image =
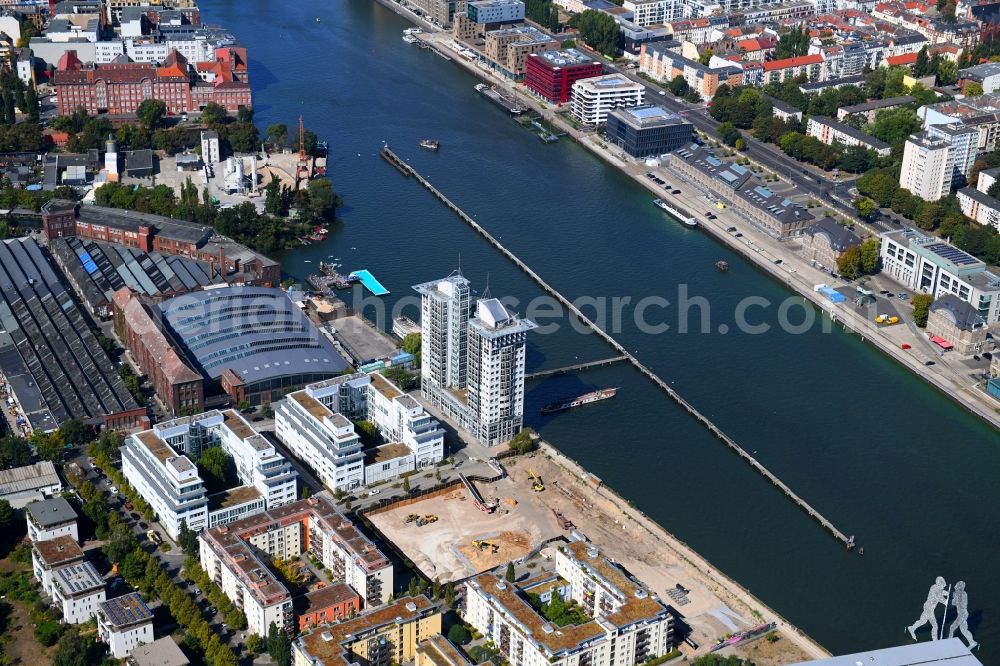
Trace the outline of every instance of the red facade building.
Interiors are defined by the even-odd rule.
[[[141,103],[151,98],[165,102],[169,115],[199,111],[212,101],[234,114],[241,107],[252,107],[252,94],[248,79],[245,50],[241,49],[218,49],[210,77],[201,78],[196,67],[193,71],[186,59],[174,49],[160,65],[133,62],[124,55],[107,64],[84,64],[73,50],[67,51],[62,57],[52,78],[57,97],[58,114],[71,115],[79,106],[93,115],[104,113],[115,115],[135,113]]]
[[[561,104],[569,101],[573,83],[578,80],[602,75],[603,68],[601,63],[574,48],[558,51],[547,51],[536,54],[528,54],[525,65],[525,85],[550,102]]]

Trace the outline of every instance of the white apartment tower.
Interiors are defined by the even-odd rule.
[[[537,326],[532,321],[521,319],[510,313],[497,298],[477,301],[476,316],[469,323],[468,405],[478,425],[477,438],[491,446],[508,441],[521,429],[523,419],[526,333]]]
[[[951,173],[948,167],[950,146],[947,142],[927,136],[926,131],[909,137],[905,144],[900,179],[900,186],[928,202],[939,200],[949,192],[951,181]]]
[[[422,385],[443,389],[463,389],[466,383],[467,357],[467,324],[470,314],[470,282],[457,272],[443,279],[414,286],[415,290],[422,295],[421,316],[421,377]]]
[[[413,288],[422,295],[422,394],[483,443],[492,446],[506,442],[520,430],[523,421],[524,375],[526,333],[537,326],[510,313],[496,298],[477,301],[474,317],[470,318],[471,291],[467,280],[458,273],[444,279],[417,285]]]

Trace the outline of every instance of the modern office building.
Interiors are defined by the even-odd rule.
[[[444,431],[439,422],[429,415],[418,402],[380,374],[356,373],[309,385],[287,396],[275,409],[275,430],[278,437],[297,458],[305,462],[328,488],[345,490],[398,477],[402,474],[434,465],[444,458]],[[369,421],[374,424],[385,443],[365,450],[352,421]]]
[[[668,610],[648,591],[589,543],[576,541],[558,548],[556,558],[557,578],[541,576],[520,583],[511,583],[492,573],[481,573],[465,582],[466,600],[465,620],[497,646],[503,659],[512,663],[566,666],[584,663],[594,666],[635,666],[670,651],[673,643],[673,618]],[[576,601],[591,620],[582,624],[558,627],[548,622],[529,602],[527,597],[542,577],[546,588],[557,587],[566,598]]]
[[[950,146],[945,140],[932,138],[925,132],[909,136],[905,144],[899,186],[926,201],[936,201],[949,193],[950,173],[948,169]]]
[[[525,77],[524,82],[527,87],[548,101],[558,105],[569,101],[572,86],[577,80],[600,76],[603,70],[603,65],[588,55],[574,48],[530,54],[526,58]]]
[[[331,501],[322,497],[314,497],[206,531],[199,536],[199,553],[201,565],[211,578],[246,616],[249,631],[265,637],[271,624],[290,630],[294,625],[294,608],[291,595],[261,558],[291,559],[307,552],[332,571],[333,577],[341,580],[357,592],[366,607],[387,603],[393,591],[393,570],[390,560],[343,515],[339,513]]]
[[[606,132],[608,140],[621,148],[630,155],[639,158],[666,154],[692,142],[694,134],[693,126],[676,114],[657,106],[646,105],[627,109],[620,109],[610,112],[607,117]]]
[[[846,124],[821,116],[811,116],[807,124],[806,134],[815,138],[824,144],[831,145],[835,142],[847,147],[856,146],[861,146],[869,149],[881,156],[887,156],[892,152],[889,144],[856,129]]]
[[[99,605],[97,613],[97,627],[99,636],[115,659],[125,659],[136,647],[153,642],[153,613],[136,591],[125,595],[105,601]]]
[[[155,424],[152,429],[128,436],[121,449],[123,473],[142,498],[152,507],[168,535],[176,541],[183,521],[195,532],[229,522],[295,501],[297,474],[286,459],[234,410],[214,411]],[[189,455],[197,458],[206,449],[219,445],[233,460],[241,486],[209,497],[205,485]]]
[[[90,562],[84,561],[61,567],[52,571],[52,603],[61,610],[64,622],[68,624],[81,624],[88,621],[96,615],[99,605],[105,601],[106,595],[104,580]]]
[[[643,103],[645,87],[619,74],[610,74],[576,81],[572,86],[571,101],[571,113],[581,123],[592,126],[602,124],[606,121],[608,113],[616,109],[622,109],[639,106]]]
[[[79,538],[76,512],[64,497],[54,497],[53,498],[35,502],[26,506],[25,511],[29,538],[32,542],[52,539],[62,536],[68,536],[78,542]]]
[[[350,666],[355,663],[370,666],[388,666],[410,662],[414,659],[420,643],[441,632],[441,610],[424,596],[401,598],[384,607],[372,610],[352,619],[325,627],[319,627],[298,637],[292,642],[293,666]]]
[[[911,228],[907,228],[883,234],[880,254],[882,273],[913,291],[931,294],[936,299],[949,293],[972,305],[987,324],[993,327],[1000,321],[1000,275],[994,272],[983,262],[942,240]]]
[[[9,502],[14,509],[22,508],[32,503],[56,496],[62,491],[63,485],[52,461],[41,461],[30,465],[0,471],[0,499]],[[31,526],[29,517],[29,537]]]
[[[490,447],[506,441],[519,431],[523,421],[524,363],[526,333],[536,327],[534,323],[509,312],[496,298],[477,301],[475,317],[470,318],[469,282],[459,275],[418,285],[413,288],[422,295],[422,394],[475,436]]]

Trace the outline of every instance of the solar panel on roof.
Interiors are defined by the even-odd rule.
[[[970,255],[959,249],[944,243],[935,243],[927,246],[927,248],[936,254],[957,265],[973,265],[980,262]]]

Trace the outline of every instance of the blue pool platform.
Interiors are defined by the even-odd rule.
[[[382,296],[391,293],[366,269],[361,269],[351,273],[352,276],[356,276],[367,289],[375,296]]]

